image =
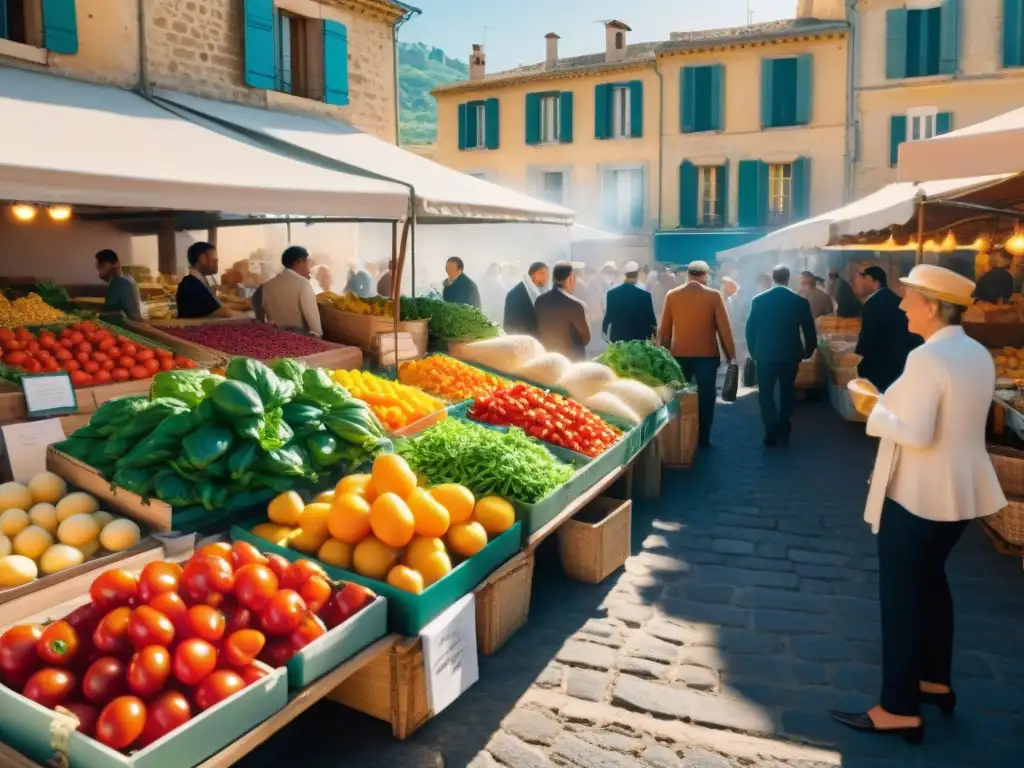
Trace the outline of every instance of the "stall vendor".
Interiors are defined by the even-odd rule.
[[[978,280],[974,293],[974,299],[995,304],[1010,301],[1014,291],[1014,278],[1010,270],[1011,258],[1002,247],[994,247],[990,255],[990,262],[991,268]]]
[[[218,274],[218,256],[215,246],[206,242],[195,242],[189,248],[187,254],[189,273],[179,283],[176,296],[178,318],[199,318],[216,315],[223,316],[232,314],[231,310],[224,307],[216,295],[216,286],[212,279]]]
[[[481,310],[481,299],[477,285],[464,272],[464,261],[458,257],[449,257],[446,262],[445,267],[447,278],[444,282],[442,294],[444,301],[472,306]]]
[[[117,253],[110,249],[104,249],[95,254],[97,274],[108,286],[104,304],[104,311],[123,312],[128,319],[136,321],[142,321],[141,296],[138,286],[130,276],[122,273],[121,265]]]
[[[284,268],[280,273],[263,284],[259,290],[259,311],[265,315],[266,321],[285,329],[320,337],[323,333],[315,291],[309,279],[311,264],[308,251],[300,246],[293,245],[287,248],[282,255],[282,264]]]

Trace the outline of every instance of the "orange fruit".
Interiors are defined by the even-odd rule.
[[[472,519],[482,525],[488,535],[493,537],[502,533],[509,529],[515,522],[515,511],[512,505],[504,499],[494,496],[488,496],[478,501],[474,508]]]
[[[370,525],[374,535],[383,542],[391,547],[400,548],[405,546],[412,539],[415,532],[415,520],[412,513],[406,504],[396,493],[386,492],[377,498],[371,506],[369,518]]]
[[[325,503],[312,503],[305,506],[299,517],[298,523],[298,527],[304,530],[326,538],[328,535],[328,519],[332,509],[332,505]]]
[[[452,570],[452,565],[448,554],[444,551],[435,551],[420,560],[416,571],[421,574],[424,581],[425,586],[428,587],[448,575]]]
[[[470,521],[475,503],[475,497],[469,489],[462,485],[449,483],[435,486],[430,489],[430,494],[448,510],[451,523],[460,523]]]
[[[352,565],[353,546],[334,538],[330,538],[322,545],[317,554],[317,559],[324,563],[341,569],[350,570]]]
[[[287,542],[288,547],[308,555],[315,555],[323,545],[330,537],[330,535],[325,527],[322,531],[318,529],[304,529],[300,527],[290,536]]]
[[[427,558],[436,552],[447,553],[443,539],[419,536],[415,536],[404,549],[402,556],[402,563],[409,566],[415,570],[421,571],[421,564],[425,563]]]
[[[294,527],[281,525],[271,522],[266,522],[257,525],[251,529],[251,533],[258,537],[276,544],[286,546],[287,541],[294,531]]]
[[[367,537],[355,546],[352,555],[352,567],[355,572],[365,577],[380,580],[384,580],[391,569],[397,562],[399,554],[398,550],[388,546],[372,535]]]
[[[392,567],[387,576],[387,583],[396,588],[415,594],[421,594],[424,589],[424,579],[422,575],[416,571],[404,565],[397,565]]]
[[[335,493],[336,497],[347,493],[353,493],[364,497],[371,503],[376,497],[376,493],[373,487],[371,476],[368,474],[356,474],[343,477],[338,483],[335,489]]]
[[[444,536],[448,529],[450,522],[450,517],[446,508],[439,502],[425,489],[417,487],[410,494],[407,500],[407,504],[415,520],[415,532],[416,536],[435,537]]]
[[[472,521],[470,522],[453,524],[450,528],[446,538],[448,548],[453,552],[464,557],[471,557],[483,549],[487,543],[487,532],[479,522]]]
[[[371,476],[374,488],[378,494],[394,493],[402,500],[406,499],[417,485],[417,477],[403,458],[395,454],[381,454],[376,457],[372,466]]]
[[[356,544],[370,534],[370,504],[366,499],[353,493],[348,492],[336,496],[327,520],[327,527],[330,535],[342,542],[350,544]]]
[[[278,495],[269,503],[267,511],[270,521],[281,525],[294,526],[298,524],[298,520],[305,506],[301,497],[294,491],[288,491]]]

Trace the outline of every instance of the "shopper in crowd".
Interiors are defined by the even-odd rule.
[[[120,260],[116,252],[110,249],[104,249],[95,254],[96,267],[99,278],[108,284],[107,291],[104,303],[104,311],[115,312],[122,312],[129,320],[142,321],[142,304],[140,291],[134,279],[122,272]]]
[[[693,261],[687,267],[687,283],[668,292],[659,327],[659,335],[663,343],[677,359],[687,380],[696,379],[698,390],[698,445],[709,448],[717,390],[717,372],[721,361],[719,344],[727,362],[735,360],[735,348],[731,325],[723,296],[720,292],[707,286],[710,269],[705,261]]]
[[[538,337],[538,328],[535,304],[546,288],[549,278],[549,269],[544,262],[534,262],[529,268],[526,275],[505,296],[502,328],[509,334],[523,334]]]
[[[836,305],[836,316],[843,318],[853,318],[860,317],[862,307],[852,287],[845,279],[841,277],[837,268],[831,268],[828,273],[827,294],[832,298]]]
[[[875,264],[861,271],[856,279],[861,295],[865,296],[862,313],[862,325],[855,352],[863,358],[858,365],[858,375],[868,380],[883,393],[902,373],[910,352],[922,343],[922,339],[908,330],[907,316],[900,308],[900,298],[887,287],[887,275],[884,269]]]
[[[992,357],[983,346],[966,335],[961,326],[963,308],[971,305],[975,284],[967,278],[935,265],[918,265],[901,281],[907,289],[900,305],[908,320],[909,330],[925,340],[907,359],[905,371],[883,395],[858,381],[850,388],[856,408],[867,417],[866,433],[880,440],[864,516],[878,537],[879,584],[882,646],[882,688],[879,704],[864,713],[832,711],[832,718],[858,731],[897,735],[914,744],[924,737],[921,704],[935,705],[949,716],[957,704],[951,682],[954,628],[953,603],[944,568],[948,557],[971,520],[996,513],[1007,504],[986,449],[985,430],[996,378]]]
[[[817,337],[810,303],[807,299],[788,288],[791,275],[788,267],[779,264],[772,272],[773,287],[754,298],[745,331],[747,346],[756,365],[760,408],[764,431],[764,444],[769,448],[781,443],[788,444],[791,432],[791,418],[796,402],[795,382],[801,360],[810,358],[816,349]]]
[[[811,271],[802,271],[800,278],[800,289],[799,294],[808,300],[814,318],[833,314],[835,310],[832,300],[825,291],[818,287],[818,279]]]
[[[207,242],[196,242],[189,246],[187,253],[189,272],[179,283],[176,296],[178,318],[199,318],[211,316],[231,316],[236,313],[230,308],[223,305],[216,295],[217,287],[215,279],[219,268],[218,255],[215,246]]]
[[[260,303],[266,321],[282,328],[319,337],[323,335],[322,326],[315,292],[309,278],[311,268],[309,254],[304,247],[292,245],[283,252],[281,259],[284,269],[262,285]]]
[[[376,282],[372,274],[365,268],[350,268],[345,288],[346,293],[352,293],[361,298],[366,299],[373,298],[376,294],[375,288]]]
[[[383,297],[390,297],[392,289],[392,273],[390,260],[382,262],[378,267],[380,274],[376,284],[376,295]]]
[[[458,257],[450,257],[445,263],[446,278],[443,285],[442,296],[445,301],[472,306],[481,309],[481,300],[479,291],[476,285],[464,272],[464,261]]]
[[[1010,300],[1014,291],[1015,280],[1010,268],[1012,259],[1002,246],[997,246],[992,249],[989,259],[990,268],[977,282],[974,296],[976,300],[992,303],[1002,303]]]
[[[573,265],[568,262],[557,262],[553,270],[554,289],[536,298],[535,307],[539,340],[547,351],[560,353],[573,360],[585,360],[585,350],[591,339],[591,335],[586,306],[583,301],[573,295],[576,283]]]
[[[652,339],[657,329],[657,322],[650,293],[639,287],[640,268],[636,261],[630,261],[624,267],[623,283],[607,292],[606,307],[601,329],[611,342]]]
[[[500,322],[503,317],[504,302],[509,289],[503,278],[501,263],[493,262],[488,268],[480,284],[479,288],[482,311],[491,319],[496,322]]]

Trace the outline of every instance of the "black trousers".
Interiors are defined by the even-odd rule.
[[[780,434],[788,434],[790,430],[790,422],[796,401],[795,382],[799,367],[799,361],[789,362],[772,362],[757,360],[756,363],[759,403],[766,436],[773,438]],[[778,392],[778,401],[776,401],[776,388]]]
[[[919,682],[923,681],[950,686],[954,628],[953,604],[945,572],[945,562],[970,521],[938,522],[918,517],[893,500],[886,498],[878,538],[882,636],[883,680],[880,704],[889,713],[907,716],[919,716]]]
[[[720,363],[719,357],[678,357],[677,360],[687,380],[695,379],[698,391],[698,436],[700,444],[708,444],[710,440],[710,434],[714,416],[715,405],[717,397],[717,374]]]

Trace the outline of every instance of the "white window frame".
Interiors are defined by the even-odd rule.
[[[769,185],[768,204],[770,217],[787,218],[791,217],[793,204],[793,163],[771,163],[769,167]]]
[[[566,176],[565,172],[558,170],[546,170],[539,173],[541,197],[549,202],[558,205],[564,205],[566,193]],[[547,194],[546,182],[549,175],[553,176],[557,175],[561,180],[560,194],[557,200],[551,196]]]
[[[571,201],[572,165],[537,165],[527,167],[527,193],[539,199],[546,200],[544,185],[546,173],[557,173],[562,175],[562,200],[555,203],[567,207]]]
[[[612,88],[611,96],[612,118],[611,122],[612,138],[617,139],[631,138],[631,89],[625,85],[617,85]]]
[[[910,109],[906,113],[907,126],[906,131],[906,141],[917,141],[930,139],[936,135],[937,119],[939,112],[938,107],[919,107]]]
[[[718,171],[724,166],[718,165],[704,165],[698,167],[698,226],[705,227],[725,227],[725,208],[728,202],[721,199],[717,181]],[[705,210],[705,204],[711,202],[712,210],[716,212],[709,215]]]
[[[616,221],[605,223],[622,231],[637,231],[645,226],[648,211],[647,166],[643,164],[617,164],[600,166],[601,184],[601,206],[602,214],[600,218],[604,221],[604,197],[609,191],[606,186],[610,174],[615,174],[616,193]],[[619,173],[631,172],[639,174],[641,222],[639,227],[631,222],[633,206],[620,198],[619,194],[622,184]]]
[[[473,106],[476,112],[476,136],[474,137],[475,145],[471,148],[482,150],[486,149],[486,103],[478,103]]]
[[[541,144],[555,144],[559,142],[561,133],[560,118],[560,97],[554,93],[540,97],[540,115],[539,140]]]

